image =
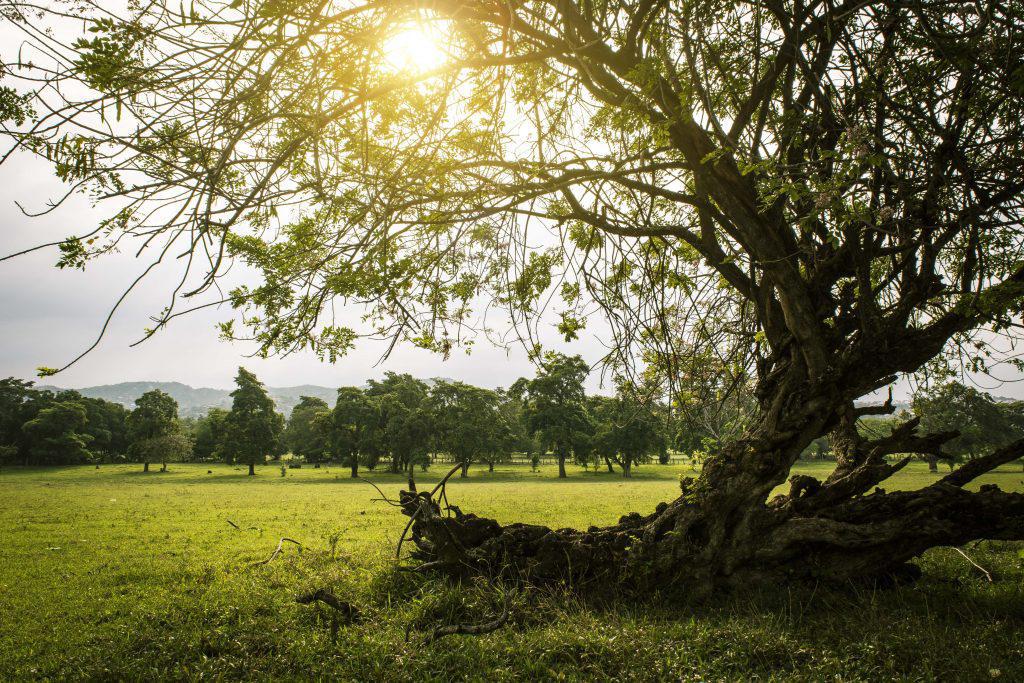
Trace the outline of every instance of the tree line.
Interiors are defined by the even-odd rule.
[[[335,463],[350,468],[352,476],[383,466],[393,473],[427,468],[440,454],[460,466],[463,477],[474,463],[486,464],[489,469],[519,453],[536,468],[542,457],[554,457],[561,477],[566,477],[566,463],[598,467],[630,477],[634,466],[653,461],[668,463],[670,450],[682,451],[698,462],[715,449],[723,434],[744,424],[743,400],[729,397],[712,408],[683,410],[663,400],[645,399],[622,386],[613,396],[587,395],[583,386],[590,369],[580,357],[549,353],[534,378],[522,378],[508,388],[492,390],[456,381],[434,380],[429,383],[410,375],[390,372],[362,387],[340,387],[334,407],[318,397],[303,396],[286,421],[257,377],[243,367],[237,371],[231,409],[214,408],[198,419],[179,418],[176,400],[158,389],[144,393],[130,410],[114,402],[84,396],[73,390],[56,392],[33,388],[32,383],[12,378],[0,380],[0,463],[44,466],[126,461],[140,462],[146,472],[152,462],[219,461],[247,466],[253,475],[256,466],[290,452],[295,460],[313,464]],[[916,418],[930,432],[956,432],[960,435],[922,457],[934,471],[941,460],[952,465],[1024,436],[1024,401],[997,402],[988,395],[958,382],[946,382],[916,393],[909,414],[895,418],[864,417],[858,427],[869,439],[889,435],[897,423]],[[805,459],[832,459],[836,445],[823,436],[804,452]]]
[[[583,386],[590,369],[580,357],[549,353],[535,378],[519,380],[507,389],[491,390],[456,381],[434,380],[429,383],[408,374],[387,373],[383,379],[369,381],[367,387],[340,387],[334,407],[315,397],[303,396],[286,421],[254,373],[239,367],[230,410],[214,408],[198,420],[179,419],[177,401],[158,389],[142,394],[131,411],[110,401],[85,397],[74,391],[55,392],[33,388],[32,383],[10,378],[0,381],[0,463],[32,465],[68,465],[128,460],[142,463],[145,472],[153,462],[222,460],[229,463],[248,465],[251,475],[256,465],[287,453],[316,466],[330,461],[347,466],[355,478],[362,467],[373,470],[383,463],[392,473],[426,468],[441,453],[462,466],[463,477],[474,463],[486,463],[490,469],[520,452],[536,466],[548,452],[557,460],[561,478],[569,461],[588,466],[603,462],[610,472],[618,466],[626,478],[635,466],[659,455],[665,463],[670,436],[665,404],[644,400],[623,389],[614,396],[587,396]]]

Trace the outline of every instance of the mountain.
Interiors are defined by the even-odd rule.
[[[145,392],[158,389],[172,396],[178,403],[180,417],[197,417],[205,414],[212,407],[230,408],[232,400],[230,394],[231,390],[200,387],[196,388],[177,382],[141,381],[143,382],[128,382],[75,389],[83,396],[102,399],[121,404],[129,408],[134,407],[134,401]],[[274,401],[278,411],[283,413],[287,416],[298,403],[301,396],[309,396],[321,398],[331,406],[335,403],[338,388],[310,385],[301,385],[292,387],[267,387],[268,393]],[[53,386],[41,386],[37,388],[58,391],[63,389]]]

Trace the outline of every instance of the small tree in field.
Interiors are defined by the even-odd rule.
[[[523,392],[525,399],[525,417],[531,431],[540,435],[541,441],[554,452],[558,460],[560,478],[566,478],[565,462],[579,441],[578,435],[591,431],[586,408],[586,399],[583,383],[589,372],[589,367],[581,357],[550,353],[545,356],[536,377],[529,380],[521,380],[522,384],[516,389]]]
[[[148,473],[151,460],[157,460],[166,464],[167,460],[182,458],[190,447],[187,440],[179,432],[177,421],[178,405],[174,398],[159,389],[154,389],[143,394],[135,402],[135,409],[127,416],[127,424],[130,441],[129,452],[136,460],[143,462],[143,471]]]
[[[595,403],[594,419],[596,423],[595,448],[599,454],[616,462],[622,468],[623,478],[631,477],[633,465],[649,461],[651,455],[659,452],[665,445],[662,421],[653,408],[625,391],[620,391],[615,397]]]
[[[470,466],[476,459],[496,453],[506,442],[506,434],[498,408],[500,399],[496,392],[459,382],[449,382],[439,381],[431,391],[431,398],[437,430],[437,443],[439,448],[450,453],[461,467],[460,477],[466,477]]]
[[[330,409],[326,402],[316,397],[302,396],[290,415],[283,433],[284,446],[292,453],[302,457],[308,462],[319,465],[328,455],[329,447],[327,436],[323,429],[322,416],[330,413]]]
[[[912,408],[923,429],[930,433],[945,432],[957,435],[942,446],[942,451],[951,468],[955,462],[974,458],[1024,435],[1017,429],[1015,424],[990,396],[960,382],[950,381],[920,392],[914,397]],[[934,471],[937,454],[926,454],[930,469]]]
[[[350,467],[352,478],[359,477],[360,460],[365,458],[372,469],[381,452],[381,421],[379,404],[377,400],[366,395],[364,391],[356,387],[343,387],[338,390],[337,400],[326,427],[332,453],[346,466]]]
[[[225,420],[222,451],[229,461],[248,465],[248,475],[255,475],[254,464],[265,462],[267,456],[278,452],[284,419],[274,410],[274,403],[267,393],[262,383],[250,371],[240,367],[235,380],[237,387],[231,394],[233,400],[232,407]]]

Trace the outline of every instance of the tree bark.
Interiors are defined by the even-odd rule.
[[[565,461],[566,457],[562,454],[558,454],[558,463],[559,471],[558,478],[566,478]]]
[[[460,478],[468,478],[468,472],[470,465],[469,461],[461,463]]]
[[[351,472],[351,478],[359,478],[359,466],[357,461],[353,460],[350,466]]]
[[[928,468],[929,472],[937,472],[938,470],[937,458],[934,456],[927,456],[926,460],[928,464]]]
[[[143,471],[144,473],[148,473],[149,471],[149,463],[145,461]]]
[[[962,544],[974,539],[1024,539],[1024,496],[987,486],[977,493],[962,489],[965,484],[1000,464],[1017,459],[1024,450],[1024,439],[970,463],[919,491],[885,493],[876,486],[911,461],[908,457],[893,465],[885,461],[885,454],[905,452],[906,444],[922,442],[912,428],[894,430],[893,436],[848,449],[846,464],[823,482],[805,475],[793,475],[788,493],[768,500],[809,442],[835,425],[814,400],[793,413],[794,423],[779,423],[777,413],[766,418],[764,431],[751,430],[746,439],[727,445],[708,459],[698,479],[684,479],[681,496],[648,514],[628,513],[616,525],[579,531],[524,524],[501,525],[496,521],[461,512],[457,507],[442,509],[431,493],[402,491],[403,513],[412,518],[413,557],[429,564],[430,569],[459,577],[500,566],[529,578],[530,583],[565,582],[581,587],[591,581],[605,587],[610,580],[641,589],[652,586],[681,585],[698,598],[716,589],[803,579],[828,582],[887,581],[913,577],[917,569],[908,562],[933,546]]]
[[[607,467],[608,472],[610,473],[614,473],[614,468],[611,460],[608,456],[604,456],[604,460]]]
[[[248,466],[248,476],[254,476],[255,472],[254,467],[254,463],[249,463]]]
[[[628,457],[624,457],[622,464],[623,474],[623,478],[631,478],[632,459]]]

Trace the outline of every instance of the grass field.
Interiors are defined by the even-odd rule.
[[[995,576],[992,583],[951,548],[934,550],[921,559],[926,578],[916,585],[887,590],[798,586],[720,598],[695,607],[678,596],[658,595],[613,601],[555,591],[520,593],[514,598],[509,626],[483,637],[452,636],[427,647],[403,640],[406,624],[485,620],[501,602],[484,586],[457,587],[395,571],[390,557],[405,519],[367,484],[349,480],[344,468],[290,470],[283,479],[276,467],[259,468],[255,479],[227,465],[171,465],[170,472],[145,474],[135,466],[0,471],[0,679],[190,679],[473,680],[540,679],[691,680],[992,680],[1024,680],[1024,544],[982,543],[967,552]],[[631,481],[609,474],[578,471],[559,481],[554,468],[474,470],[448,488],[453,503],[504,522],[525,521],[561,527],[613,523],[626,511],[648,512],[656,503],[676,497],[683,466],[641,466]],[[293,603],[296,594],[326,586],[361,608],[367,619],[332,636],[325,611]],[[917,462],[883,487],[913,489],[935,479]],[[1024,475],[1015,464],[982,478],[1006,489],[1024,490]],[[388,474],[367,475],[391,496],[404,481]],[[275,561],[263,565],[284,535],[302,542],[302,554],[289,544]],[[824,465],[806,465],[799,471],[825,475]],[[439,469],[420,476],[425,484],[438,479]]]

